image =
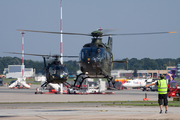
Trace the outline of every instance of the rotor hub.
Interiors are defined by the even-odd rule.
[[[103,33],[100,31],[93,31],[91,34],[92,38],[93,37],[99,38],[97,37],[102,37]]]

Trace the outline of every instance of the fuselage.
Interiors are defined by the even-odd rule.
[[[124,82],[123,87],[131,88],[138,87],[145,87],[146,83],[145,79],[137,79],[133,80],[128,80],[125,84]]]
[[[46,77],[48,82],[53,83],[62,83],[67,81],[68,77],[68,71],[66,67],[62,65],[51,63],[48,67],[48,71],[46,73]]]
[[[85,44],[80,52],[79,59],[79,66],[81,71],[86,74],[90,77],[99,77],[101,78],[105,76],[103,75],[110,75],[111,68],[112,64],[112,54],[110,50],[102,43],[96,43],[98,44],[92,43],[87,43],[89,44]]]

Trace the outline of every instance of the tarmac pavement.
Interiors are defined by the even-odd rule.
[[[111,91],[116,93],[114,94],[107,94],[103,95],[93,94],[85,95],[81,95],[75,94],[77,95],[71,94],[35,94],[35,89],[40,86],[38,85],[34,85],[30,88],[32,89],[10,89],[6,87],[0,87],[0,95],[4,97],[0,97],[0,102],[64,102],[83,101],[139,101],[143,100],[144,97],[145,99],[145,93],[147,93],[147,97],[148,97],[150,101],[156,101],[157,99],[157,92],[143,92],[140,90],[132,89],[134,90],[127,90],[113,91]],[[168,100],[172,100],[172,97],[171,99]]]
[[[169,108],[169,110],[168,114],[162,113],[164,114],[159,114],[159,107],[136,107],[132,106],[126,107],[127,106],[117,107],[98,106],[94,107],[81,107],[77,106],[71,107],[72,106],[66,107],[62,107],[58,106],[54,108],[49,107],[43,108],[30,108],[32,109],[24,108],[17,108],[19,109],[13,108],[5,108],[0,110],[0,119],[3,120],[17,120],[21,119],[25,120],[29,119],[38,120],[60,120],[64,119],[71,120],[77,120],[75,119],[82,120],[93,120],[91,119],[100,120],[112,120],[131,119],[167,119],[165,120],[172,119],[179,119],[180,112],[180,108],[174,107]]]
[[[20,120],[18,119],[26,120],[62,120],[60,119],[74,120],[78,119],[79,120],[104,120],[139,119],[180,119],[180,107],[168,107],[168,114],[164,114],[164,106],[163,109],[163,114],[159,114],[159,106],[152,107],[122,106],[105,106],[101,103],[71,103],[74,101],[132,101],[142,101],[145,95],[143,94],[147,93],[150,101],[157,101],[157,92],[143,92],[139,90],[129,90],[115,91],[115,94],[109,95],[110,94],[104,95],[77,95],[71,94],[73,95],[61,94],[34,94],[36,86],[35,84],[31,89],[9,89],[5,87],[0,87],[0,120]],[[67,102],[65,103],[52,103],[54,102]],[[7,102],[13,102],[10,104],[4,104]],[[24,103],[13,103],[15,102],[26,102]],[[168,100],[172,101],[172,97]],[[32,103],[25,103],[27,102],[34,102]]]

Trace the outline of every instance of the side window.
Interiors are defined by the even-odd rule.
[[[65,66],[64,69],[65,73],[68,73],[68,70]]]
[[[83,60],[84,58],[84,52],[82,50],[81,57]]]
[[[54,71],[52,67],[49,68],[49,73],[52,74],[54,74]]]

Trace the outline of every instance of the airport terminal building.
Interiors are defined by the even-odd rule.
[[[137,77],[140,78],[148,78],[146,77],[153,78],[159,78],[161,74],[166,75],[167,72],[171,72],[169,71],[173,68],[176,68],[176,66],[167,66],[166,70],[137,70]],[[129,79],[133,78],[133,76],[134,70],[127,70],[129,71],[125,70],[112,70],[111,72],[111,76],[118,78],[131,78]],[[180,63],[179,65],[177,68],[177,72],[176,76],[178,77],[179,74],[180,76]],[[179,67],[179,70],[178,68]]]

